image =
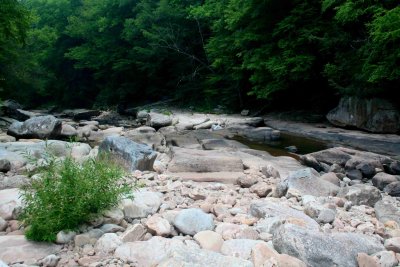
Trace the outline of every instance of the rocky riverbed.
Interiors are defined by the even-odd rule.
[[[134,117],[122,117],[112,112],[98,112],[82,110],[72,110],[56,114],[58,118],[39,112],[15,112],[26,121],[15,122],[10,118],[3,118],[3,130],[0,135],[0,266],[208,266],[386,266],[399,266],[400,256],[400,162],[388,156],[341,147],[336,147],[300,156],[300,162],[291,157],[275,157],[264,151],[254,150],[230,138],[237,136],[261,142],[279,139],[280,132],[265,126],[264,119],[230,115],[214,115],[139,111]],[[81,162],[96,156],[99,150],[107,150],[119,155],[120,161],[131,173],[126,179],[132,183],[139,183],[144,186],[134,193],[135,199],[124,199],[118,206],[99,215],[92,221],[71,232],[59,232],[56,243],[49,244],[26,241],[23,235],[25,229],[18,220],[18,213],[22,207],[19,188],[33,179],[25,173],[37,167],[26,158],[27,153],[40,161],[49,150],[60,159],[69,155]],[[149,145],[145,149],[136,143]],[[70,138],[76,142],[65,142]]]

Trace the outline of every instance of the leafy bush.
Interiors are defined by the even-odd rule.
[[[41,168],[38,178],[32,180],[31,184],[22,190],[22,197],[24,205],[24,209],[21,216],[24,224],[28,226],[25,233],[26,237],[31,240],[42,241],[55,241],[57,233],[62,230],[72,230],[76,228],[81,224],[91,219],[95,214],[100,212],[115,205],[120,201],[122,197],[128,196],[132,191],[132,187],[122,181],[124,173],[120,167],[108,160],[106,156],[89,160],[81,164],[69,157],[62,161],[53,158],[49,160],[49,164],[45,168]]]

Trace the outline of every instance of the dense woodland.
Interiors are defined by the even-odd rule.
[[[383,97],[400,102],[395,96],[400,87],[400,0],[152,0],[0,0],[0,77],[1,99],[15,99],[30,107],[52,105],[74,107],[111,107],[119,104],[128,105],[171,99],[184,106],[195,106],[205,110],[220,106],[233,110],[249,107],[312,108],[328,109],[335,105],[341,95],[355,95],[363,97]]]

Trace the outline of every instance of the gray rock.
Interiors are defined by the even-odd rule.
[[[384,188],[384,192],[389,194],[391,196],[396,197],[400,197],[400,181],[396,182],[391,183]]]
[[[60,256],[57,256],[53,254],[47,256],[39,262],[41,263],[40,264],[45,267],[56,267],[58,263],[61,258]]]
[[[359,164],[355,167],[362,173],[362,176],[368,178],[372,178],[375,174],[375,166],[372,164],[368,162],[363,162]]]
[[[324,180],[333,184],[337,186],[340,186],[340,180],[334,172],[329,172],[327,173],[326,173],[322,175],[321,175],[320,179]]]
[[[317,222],[302,212],[286,206],[281,205],[279,201],[273,198],[266,198],[265,200],[252,202],[250,206],[250,214],[255,217],[265,219],[264,221],[257,224],[257,227],[260,232],[267,232],[272,234],[275,230],[279,226],[284,223],[293,223],[301,225],[308,229],[314,230],[318,230],[319,226]]]
[[[388,184],[399,181],[399,180],[396,176],[385,173],[383,172],[379,172],[381,173],[377,173],[372,179],[372,182],[374,186],[375,186],[381,190],[383,190]]]
[[[301,195],[325,196],[336,195],[339,190],[339,187],[335,185],[320,178],[318,173],[314,170],[310,168],[307,168],[294,172],[287,177],[287,179],[280,182],[277,188],[277,193],[279,197],[286,195],[288,192],[293,191]]]
[[[330,165],[336,164],[342,167],[344,167],[347,161],[351,159],[352,156],[348,153],[347,153],[341,149],[343,148],[334,147],[336,148],[332,148],[312,153],[308,154],[307,155],[307,156],[311,156],[315,158],[317,162],[322,162],[327,164]]]
[[[105,233],[110,233],[123,232],[125,229],[122,227],[118,225],[114,224],[105,224],[100,227],[100,230]]]
[[[0,175],[0,190],[4,189],[15,188],[20,188],[24,186],[25,185],[29,184],[29,179],[27,176],[23,175],[17,175],[13,176],[7,176],[1,177]]]
[[[400,253],[400,237],[396,237],[385,240],[385,241],[384,245],[386,249],[392,251],[396,253]]]
[[[251,267],[254,265],[249,261],[245,260],[235,257],[224,256],[219,253],[213,252],[208,250],[200,249],[192,247],[177,246],[171,250],[163,261],[157,266],[162,267],[168,267],[172,266],[189,267],[214,266],[229,267]]]
[[[360,171],[356,169],[352,169],[354,170],[350,170],[346,172],[346,175],[349,179],[354,180],[362,180],[362,175],[361,171]]]
[[[151,148],[146,145],[136,143],[129,139],[124,137],[116,136],[109,136],[102,142],[99,148],[99,153],[103,152],[107,153],[117,160],[129,171],[138,170],[144,171],[145,170],[152,170],[154,162],[156,158],[156,154]]]
[[[121,239],[124,243],[129,242],[142,241],[144,237],[147,232],[145,227],[141,224],[135,224],[127,229],[121,236]]]
[[[6,229],[8,224],[7,221],[5,221],[1,216],[0,218],[0,232],[4,231]]]
[[[400,174],[400,161],[393,161],[390,165],[391,174],[392,173],[397,175]]]
[[[11,163],[8,159],[2,158],[4,159],[0,159],[0,172],[4,172],[5,173],[9,171],[10,171],[11,167]]]
[[[395,206],[395,204],[384,199],[379,201],[374,205],[375,213],[377,218],[380,222],[385,223],[388,221],[396,221],[399,225],[400,223],[400,207]]]
[[[144,218],[157,212],[161,204],[161,200],[160,193],[151,192],[145,191],[139,191],[134,193],[135,198],[133,200],[129,199],[124,199],[122,202],[124,215],[126,219]]]
[[[8,130],[7,134],[13,136],[17,138],[33,138],[46,139],[57,138],[61,133],[62,128],[62,124],[60,120],[57,119],[53,116],[49,115],[47,116],[40,116],[29,119],[23,122],[15,122],[11,124]]]
[[[154,149],[160,146],[165,144],[165,140],[162,134],[156,132],[154,128],[146,126],[144,126],[125,132],[124,135],[125,137],[133,141],[141,144],[145,144],[153,148]]]
[[[342,127],[354,127],[376,133],[397,133],[400,129],[400,114],[393,104],[383,99],[374,98],[372,99],[363,99],[355,97],[343,97],[340,101],[339,105],[328,113],[327,118],[334,125]]]
[[[341,189],[341,190],[338,194],[339,197],[343,197],[350,201],[355,205],[367,205],[372,207],[376,204],[375,203],[382,199],[382,197],[380,191],[376,188],[372,186],[364,184],[354,184],[356,185],[349,186]]]
[[[300,156],[300,161],[302,164],[315,169],[315,170],[319,172],[323,170],[322,166],[321,166],[320,162],[317,161],[313,156],[309,155],[304,155]]]
[[[78,131],[72,126],[68,124],[62,124],[62,128],[60,136],[61,135],[63,137],[69,138],[73,137],[78,136]]]
[[[151,112],[147,114],[147,120],[146,125],[154,128],[157,129],[164,127],[169,126],[172,124],[172,117],[170,116],[158,113]]]
[[[107,255],[113,253],[118,246],[122,245],[122,242],[120,238],[114,233],[107,233],[100,237],[97,241],[94,248],[97,255]]]
[[[200,142],[202,146],[205,150],[210,150],[229,149],[233,149],[248,148],[247,146],[242,144],[239,142],[234,140],[218,139],[205,139]]]
[[[338,233],[328,234],[320,232],[307,230],[294,225],[287,224],[280,227],[275,233],[273,237],[273,244],[275,249],[280,253],[284,253],[297,258],[305,262],[307,266],[316,267],[330,267],[335,266],[358,267],[356,257],[358,253],[363,253],[372,254],[385,249],[379,241],[365,235],[353,233]]]
[[[73,240],[76,235],[77,234],[73,231],[61,231],[57,234],[56,239],[56,243],[59,244],[64,244],[68,243],[72,240]]]
[[[179,212],[173,221],[173,224],[181,233],[189,235],[194,235],[199,232],[207,230],[213,230],[215,226],[214,224],[212,215],[204,213],[201,209],[192,208],[190,209],[185,209]]]

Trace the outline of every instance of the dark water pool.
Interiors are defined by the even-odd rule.
[[[328,143],[323,142],[308,138],[285,133],[281,133],[281,139],[277,141],[261,142],[255,142],[239,136],[234,137],[233,139],[242,143],[253,149],[264,151],[269,153],[274,156],[289,156],[299,160],[299,155],[306,154],[322,150],[329,148]],[[285,148],[289,146],[296,146],[298,150],[295,154],[290,152]]]

